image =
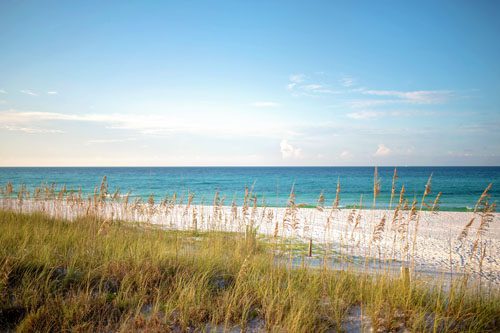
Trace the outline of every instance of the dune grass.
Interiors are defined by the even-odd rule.
[[[23,332],[40,331],[150,331],[221,331],[233,328],[277,332],[342,332],[348,313],[356,308],[369,318],[374,329],[380,331],[397,331],[405,328],[417,332],[492,332],[500,330],[500,292],[492,290],[480,293],[459,283],[446,286],[438,283],[432,286],[418,280],[411,281],[389,274],[369,274],[304,267],[291,269],[284,260],[277,260],[274,244],[253,234],[162,230],[151,225],[114,221],[104,227],[101,219],[89,216],[70,221],[52,218],[42,214],[22,214],[10,211],[0,211],[0,328]]]

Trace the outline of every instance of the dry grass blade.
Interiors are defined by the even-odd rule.
[[[373,205],[374,209],[376,206],[376,200],[378,196],[380,193],[381,188],[380,187],[380,179],[378,176],[378,169],[379,168],[375,167],[374,172],[373,191]]]
[[[283,218],[283,225],[285,229],[287,227],[293,229],[291,230],[295,230],[297,222],[297,216],[298,208],[296,204],[295,199],[294,184],[293,184],[291,189],[287,203],[287,205]]]
[[[474,208],[474,213],[475,213],[480,209],[483,204],[484,206],[485,201],[487,201],[490,195],[489,192],[490,191],[492,187],[492,183],[490,183],[485,189],[479,198]]]
[[[341,188],[340,184],[340,180],[338,177],[336,188],[336,193],[334,201],[332,206],[334,210],[335,209],[339,209],[338,208],[340,204],[340,194]]]
[[[443,192],[439,192],[435,199],[431,208],[431,212],[436,213],[439,209],[439,204],[442,193]]]
[[[494,213],[496,209],[496,205],[494,202],[493,204],[485,203],[484,209],[482,213],[481,214],[481,218],[476,234],[476,239],[474,243],[474,249],[477,248],[477,244],[485,235],[494,219]]]
[[[394,171],[392,180],[391,193],[389,205],[389,209],[393,208],[392,207],[393,197],[394,199],[396,188],[396,181],[398,177],[397,173],[397,169],[395,168],[394,167]]]
[[[106,197],[108,193],[108,187],[107,178],[108,177],[104,176],[101,182],[101,183],[99,191],[99,197],[102,202]]]
[[[475,217],[474,217],[470,219],[470,220],[465,226],[462,230],[458,237],[458,240],[461,241],[465,240],[467,237],[470,229],[475,220]]]
[[[375,226],[372,237],[372,242],[380,242],[385,229],[386,219],[386,215],[384,214],[379,223]]]
[[[431,192],[431,185],[433,174],[431,173],[425,186],[424,196],[426,196],[430,194]]]
[[[325,199],[323,191],[322,191],[319,197],[317,202],[316,209],[321,212],[325,211],[324,210]]]

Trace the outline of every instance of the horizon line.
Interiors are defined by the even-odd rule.
[[[500,165],[398,165],[325,165],[258,165],[254,166],[250,165],[243,165],[239,166],[229,165],[203,165],[199,166],[193,165],[157,165],[159,166],[151,165],[133,165],[129,166],[125,165],[110,166],[102,165],[103,166],[97,165],[94,166],[90,165],[72,165],[36,166],[24,166],[0,166],[0,168],[324,168],[357,167],[397,168],[418,167],[496,167],[500,167]]]

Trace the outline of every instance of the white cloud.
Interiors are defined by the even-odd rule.
[[[449,151],[446,153],[450,156],[455,157],[471,157],[475,155],[470,151],[465,151],[466,150],[459,152],[453,151]]]
[[[306,85],[303,85],[303,89],[309,91],[316,91],[314,90],[322,89],[323,87],[322,85],[316,84],[310,84]]]
[[[31,126],[40,122],[63,121],[89,122],[98,123],[110,128],[136,131],[143,134],[161,136],[175,134],[211,135],[213,136],[266,137],[279,138],[290,134],[291,125],[285,122],[277,123],[272,116],[257,119],[252,115],[229,118],[222,122],[219,117],[208,114],[200,114],[196,117],[187,114],[174,116],[163,114],[124,114],[120,113],[102,114],[69,114],[49,112],[27,112],[12,110],[0,111],[0,124]]]
[[[356,81],[354,78],[347,76],[345,76],[339,80],[342,86],[346,87],[347,88],[354,86]]]
[[[300,86],[302,87],[300,88],[309,93],[320,94],[332,94],[339,93],[336,91],[331,89],[326,86],[318,84],[310,84],[306,85]]]
[[[352,157],[352,153],[350,151],[346,150],[345,150],[341,152],[340,157],[342,159],[350,159]]]
[[[5,123],[26,123],[32,121],[58,120],[93,120],[92,117],[87,116],[83,115],[75,115],[58,113],[48,112],[25,112],[13,110],[9,110],[0,112],[0,122]]]
[[[392,150],[383,144],[379,144],[377,149],[375,153],[374,152],[374,156],[379,157],[383,156],[387,156],[391,154],[392,152]]]
[[[347,116],[348,117],[353,119],[362,120],[370,119],[379,117],[384,115],[385,114],[384,112],[366,111],[359,111],[361,112],[356,112],[348,113]]]
[[[5,90],[1,89],[0,88],[0,93],[3,94],[7,94],[7,92]]]
[[[406,110],[384,111],[380,111],[364,110],[366,111],[353,112],[346,114],[347,117],[358,120],[363,120],[379,118],[386,117],[393,117],[391,118],[400,117],[408,117],[419,116],[417,117],[427,116],[427,117],[435,115],[435,112],[430,111],[414,110]]]
[[[373,99],[365,100],[362,99],[358,100],[353,100],[346,103],[348,107],[354,109],[365,108],[369,108],[384,105],[399,103],[401,102],[400,100],[388,99]]]
[[[293,158],[297,159],[298,158],[302,158],[302,150],[299,148],[295,147],[289,143],[288,142],[287,140],[283,139],[280,143],[280,149],[282,156],[283,159]]]
[[[430,90],[414,91],[407,91],[385,90],[363,90],[363,94],[375,96],[388,97],[395,97],[399,99],[409,103],[422,104],[433,104],[442,103],[448,100],[452,95],[452,91],[434,91]]]
[[[275,115],[271,112],[263,112],[257,117],[252,113],[239,114],[234,117],[230,117],[225,114],[215,116],[210,113],[180,113],[176,115],[169,113],[104,113],[100,114],[92,113],[73,114],[50,112],[20,111],[13,109],[0,111],[0,124],[21,127],[53,127],[65,129],[66,123],[83,122],[81,123],[95,124],[95,130],[106,129],[116,129],[130,131],[149,136],[163,137],[173,135],[184,135],[206,136],[222,138],[232,137],[245,138],[243,137],[266,138],[277,140],[284,138],[291,140],[315,138],[330,139],[335,136],[347,133],[363,131],[367,135],[390,133],[395,135],[408,134],[412,129],[404,128],[392,129],[361,126],[353,121],[341,125],[331,122],[325,121],[321,123],[288,119],[282,119],[279,115]],[[136,135],[132,133],[124,135]]]
[[[275,102],[267,101],[260,101],[252,103],[252,106],[259,108],[269,108],[278,107],[282,105],[280,104]]]
[[[48,91],[47,94],[50,95],[58,95],[58,92],[56,91]]]
[[[320,82],[314,82],[319,80],[315,80],[315,76],[307,76],[303,74],[293,74],[289,76],[289,81],[286,87],[294,96],[319,96],[329,94],[355,94],[361,98],[346,103],[349,108],[368,108],[391,104],[438,104],[447,102],[454,96],[454,92],[449,90],[419,90],[411,91],[370,89],[363,87],[356,87],[356,79],[349,76],[342,77],[339,82],[346,89],[340,90],[333,90],[328,83]],[[367,100],[363,98],[363,95],[368,96],[372,96],[372,98]]]
[[[414,110],[405,110],[383,111],[366,110],[362,111],[353,112],[345,114],[347,117],[358,120],[365,120],[378,118],[383,117],[401,117],[424,116],[433,116],[436,114],[432,111]]]
[[[22,132],[30,134],[48,134],[63,133],[65,132],[61,130],[51,129],[36,128],[30,127],[13,126],[9,125],[4,125],[0,128],[10,131],[15,131]]]
[[[30,90],[21,90],[20,92],[24,94],[26,94],[32,96],[38,96],[38,94]]]
[[[303,74],[293,74],[289,76],[289,81],[293,83],[300,83],[304,81],[306,76]]]
[[[122,139],[95,139],[89,140],[85,143],[88,144],[100,144],[113,143],[128,142],[132,141],[136,141],[136,138],[124,138]]]
[[[305,75],[303,74],[291,74],[289,77],[289,82],[287,85],[287,90],[292,91],[301,83],[305,80]]]
[[[287,85],[287,90],[291,91],[295,95],[300,96],[298,95],[307,96],[318,96],[324,94],[335,94],[339,91],[331,90],[328,86],[314,82],[310,83],[306,83],[306,79],[309,79],[305,75],[301,74],[294,74],[289,76],[289,82]]]

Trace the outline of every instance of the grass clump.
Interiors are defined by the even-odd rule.
[[[344,330],[346,320],[352,310],[360,308],[376,331],[397,331],[406,328],[412,331],[469,332],[499,331],[500,296],[497,290],[482,294],[456,284],[432,287],[419,280],[406,281],[390,274],[369,274],[307,267],[289,268],[284,260],[277,260],[274,246],[267,241],[257,238],[255,233],[236,233],[163,230],[150,225],[115,221],[110,223],[89,215],[70,221],[52,218],[42,214],[25,214],[0,210],[0,328],[23,332],[40,331],[111,331],[118,332],[141,331],[202,331],[238,329],[272,332],[332,332]]]

